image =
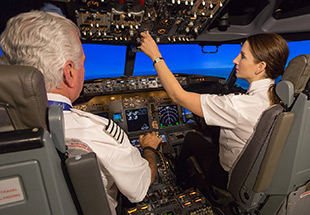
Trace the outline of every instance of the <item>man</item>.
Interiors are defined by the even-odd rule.
[[[115,208],[117,205],[116,197],[118,188],[131,202],[138,202],[143,200],[151,183],[153,182],[156,175],[156,159],[153,150],[157,148],[162,139],[156,136],[154,132],[139,137],[141,145],[144,150],[142,158],[138,150],[131,145],[127,136],[113,121],[81,111],[72,108],[72,103],[78,98],[83,86],[84,76],[84,65],[85,57],[79,38],[80,34],[79,30],[75,24],[69,20],[55,13],[51,13],[39,11],[33,11],[21,14],[9,20],[5,29],[0,38],[0,44],[4,58],[9,64],[26,65],[35,67],[43,73],[48,95],[49,104],[62,106],[64,111],[65,137],[67,142],[71,142],[76,140],[87,143],[91,150],[96,153],[101,165],[102,176],[107,192],[109,202],[112,213],[116,214]]]

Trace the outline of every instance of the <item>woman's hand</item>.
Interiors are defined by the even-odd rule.
[[[157,57],[162,57],[160,52],[159,51],[158,47],[156,43],[151,36],[148,31],[144,32],[141,32],[141,46],[139,47],[146,55],[150,57],[153,62]]]

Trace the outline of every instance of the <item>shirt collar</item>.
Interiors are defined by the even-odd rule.
[[[258,81],[253,81],[250,85],[247,91],[247,94],[250,94],[256,91],[267,90],[269,89],[270,85],[275,84],[275,83],[274,79],[266,78],[267,79],[256,80]]]
[[[47,97],[49,101],[50,100],[54,101],[67,103],[68,105],[72,106],[72,103],[70,99],[62,95],[53,93],[47,93]]]

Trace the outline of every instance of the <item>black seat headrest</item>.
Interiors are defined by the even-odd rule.
[[[42,127],[47,129],[47,98],[43,76],[41,72],[34,68],[29,66],[7,65],[0,65],[0,108],[5,109],[8,114],[13,126],[15,130],[24,129],[38,127]]]

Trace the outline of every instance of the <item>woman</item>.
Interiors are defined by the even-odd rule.
[[[197,141],[188,142],[189,137],[185,138],[185,142],[179,158],[182,167],[186,166],[184,159],[193,154],[208,176],[212,183],[223,188],[226,187],[228,174],[237,158],[240,153],[253,132],[254,127],[261,114],[265,109],[274,104],[280,102],[274,91],[275,80],[278,76],[283,74],[289,52],[286,41],[280,36],[276,34],[261,34],[250,36],[243,45],[240,53],[234,60],[236,67],[236,76],[246,80],[250,85],[246,94],[236,95],[235,94],[223,95],[200,94],[184,91],[167,66],[156,44],[148,32],[141,34],[141,49],[146,55],[150,57],[164,87],[172,100],[201,117],[205,119],[206,124],[221,127],[219,142],[219,154],[214,146],[205,142],[202,144]]]

